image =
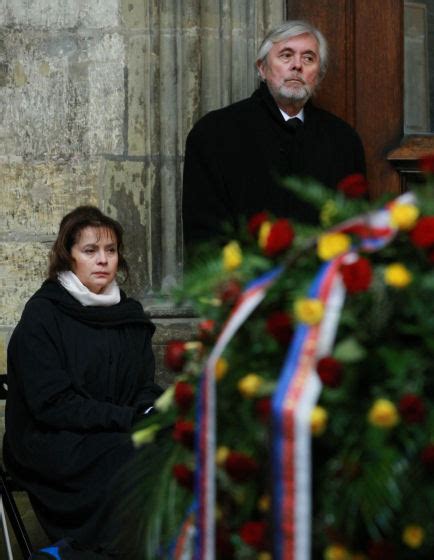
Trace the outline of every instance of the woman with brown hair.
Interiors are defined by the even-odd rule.
[[[134,422],[149,410],[161,390],[154,382],[154,360],[151,343],[154,326],[146,316],[140,303],[126,296],[117,284],[116,277],[119,270],[128,276],[128,267],[123,255],[122,230],[121,225],[91,205],[77,208],[63,218],[49,258],[49,277],[27,303],[20,320],[12,335],[8,349],[8,380],[9,390],[6,411],[6,434],[4,444],[4,458],[8,471],[28,492],[35,511],[47,535],[54,541],[65,538],[77,552],[76,558],[111,558],[116,552],[110,549],[113,538],[113,525],[108,522],[113,506],[112,499],[115,476],[134,455],[129,432]]]

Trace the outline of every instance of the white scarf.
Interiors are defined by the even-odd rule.
[[[113,280],[101,293],[97,294],[90,291],[79,279],[72,271],[65,271],[58,274],[58,279],[61,285],[77,300],[84,306],[110,306],[119,303],[120,299],[120,291],[116,280]]]

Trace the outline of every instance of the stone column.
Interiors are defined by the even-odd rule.
[[[163,349],[164,341],[171,337],[188,337],[192,322],[186,310],[174,309],[169,298],[157,299],[154,295],[165,293],[182,278],[182,227],[181,218],[182,174],[185,139],[194,122],[205,113],[250,95],[256,86],[255,56],[258,45],[269,28],[281,22],[285,16],[285,2],[281,0],[146,0],[125,0],[124,5],[124,23],[130,27],[130,37],[127,49],[129,118],[128,123],[128,158],[144,161],[142,185],[137,184],[146,208],[144,225],[147,240],[143,260],[148,262],[138,283],[145,304],[157,322],[156,348]],[[107,197],[115,213],[118,206],[116,197],[112,191]],[[107,189],[111,181],[105,181]]]

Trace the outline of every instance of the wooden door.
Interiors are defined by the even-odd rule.
[[[306,19],[322,30],[328,40],[330,48],[330,66],[316,100],[318,105],[339,115],[356,128],[364,143],[367,161],[367,170],[371,194],[374,198],[385,191],[397,193],[401,191],[403,182],[398,171],[392,162],[397,162],[402,155],[396,152],[407,140],[403,138],[403,83],[404,77],[403,4],[402,0],[318,0],[287,0],[288,19]],[[414,160],[417,156],[414,151],[407,155]]]

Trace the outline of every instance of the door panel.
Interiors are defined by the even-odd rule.
[[[367,161],[367,170],[371,196],[375,197],[385,191],[398,193],[400,189],[400,176],[387,159],[387,154],[399,145],[403,135],[403,0],[306,0],[288,0],[288,19],[300,18],[310,21],[320,29],[328,39],[330,50],[330,60],[329,69],[316,99],[317,104],[343,118],[357,129],[364,143]]]

